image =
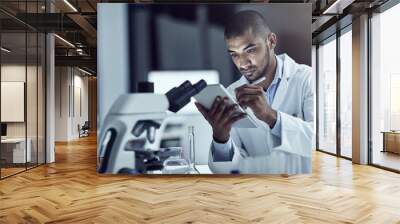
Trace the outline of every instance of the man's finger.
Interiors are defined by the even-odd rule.
[[[266,81],[265,80],[261,82],[253,85],[255,87],[261,88],[260,87],[263,89],[267,87],[265,87],[266,84],[265,83]]]
[[[217,110],[214,115],[213,118],[215,121],[219,121],[224,113],[225,113],[225,109],[227,105],[228,107],[228,99],[225,97],[220,103],[217,109]]]
[[[238,93],[236,96],[237,101],[238,101],[242,98],[247,97],[256,97],[263,96],[263,94],[258,93],[254,92],[256,93]]]
[[[241,91],[243,89],[257,89],[263,86],[260,86],[256,84],[257,85],[243,84],[245,85],[240,86],[235,89],[236,93],[237,91]]]
[[[235,92],[238,93],[245,93],[254,94],[258,93],[259,94],[263,94],[264,90],[263,92],[262,88],[256,87],[258,88],[243,88]]]
[[[264,93],[264,92],[261,88],[257,87],[258,88],[243,88],[235,92],[236,93],[236,97],[237,99],[241,97],[243,95],[249,94],[252,95],[263,95]]]
[[[195,101],[195,105],[202,115],[208,120],[208,112],[206,108],[200,104],[196,102]]]
[[[235,88],[234,92],[235,90],[235,94],[236,93],[242,90],[242,89],[247,87],[247,84],[245,84],[243,85],[236,88]]]
[[[243,95],[245,96],[241,96],[238,100],[238,103],[242,106],[250,106],[255,99],[256,101],[259,96],[260,95]]]
[[[231,125],[237,121],[244,118],[245,116],[246,118],[246,114],[244,113],[240,113],[232,117],[227,121],[226,125]]]
[[[213,117],[220,102],[221,98],[220,96],[217,96],[214,101],[209,111],[209,116]]]
[[[238,106],[237,104],[232,104],[227,107],[223,117],[220,122],[222,123],[226,123],[232,116],[234,116],[238,109],[237,110]]]

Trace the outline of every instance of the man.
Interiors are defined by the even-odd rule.
[[[314,114],[314,95],[311,77],[311,70],[309,66],[297,64],[287,54],[275,55],[274,49],[277,43],[277,36],[270,29],[262,15],[255,11],[248,11],[238,12],[225,28],[225,41],[234,64],[243,76],[227,88],[230,93],[235,96],[238,103],[245,108],[250,108],[258,123],[259,128],[232,128],[232,124],[245,116],[235,112],[235,105],[229,105],[226,99],[217,98],[209,110],[196,102],[197,107],[212,127],[213,135],[209,159],[209,167],[215,173],[261,173],[284,174],[311,173],[311,158],[312,144],[314,132],[313,128]],[[255,83],[265,77],[263,81]]]

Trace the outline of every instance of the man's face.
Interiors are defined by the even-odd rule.
[[[244,33],[243,35],[226,39],[228,50],[234,63],[241,74],[245,76],[247,80],[251,82],[256,80],[262,77],[265,73],[270,60],[270,48],[267,43],[268,43],[266,35],[256,35],[249,30]]]

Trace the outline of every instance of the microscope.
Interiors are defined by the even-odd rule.
[[[144,174],[163,169],[163,162],[171,156],[175,156],[179,153],[176,149],[170,148],[160,148],[160,138],[156,137],[161,136],[166,126],[162,124],[167,115],[167,110],[176,113],[190,102],[191,97],[203,90],[208,84],[203,79],[193,85],[187,80],[179,86],[171,89],[165,94],[154,94],[152,83],[139,83],[139,93],[124,94],[118,97],[112,106],[104,121],[99,140],[99,155],[100,159],[98,169],[98,173],[129,174]]]

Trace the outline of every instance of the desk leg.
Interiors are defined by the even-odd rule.
[[[383,133],[383,148],[381,152],[386,152],[386,149],[385,151],[386,147],[386,135],[387,134]]]

